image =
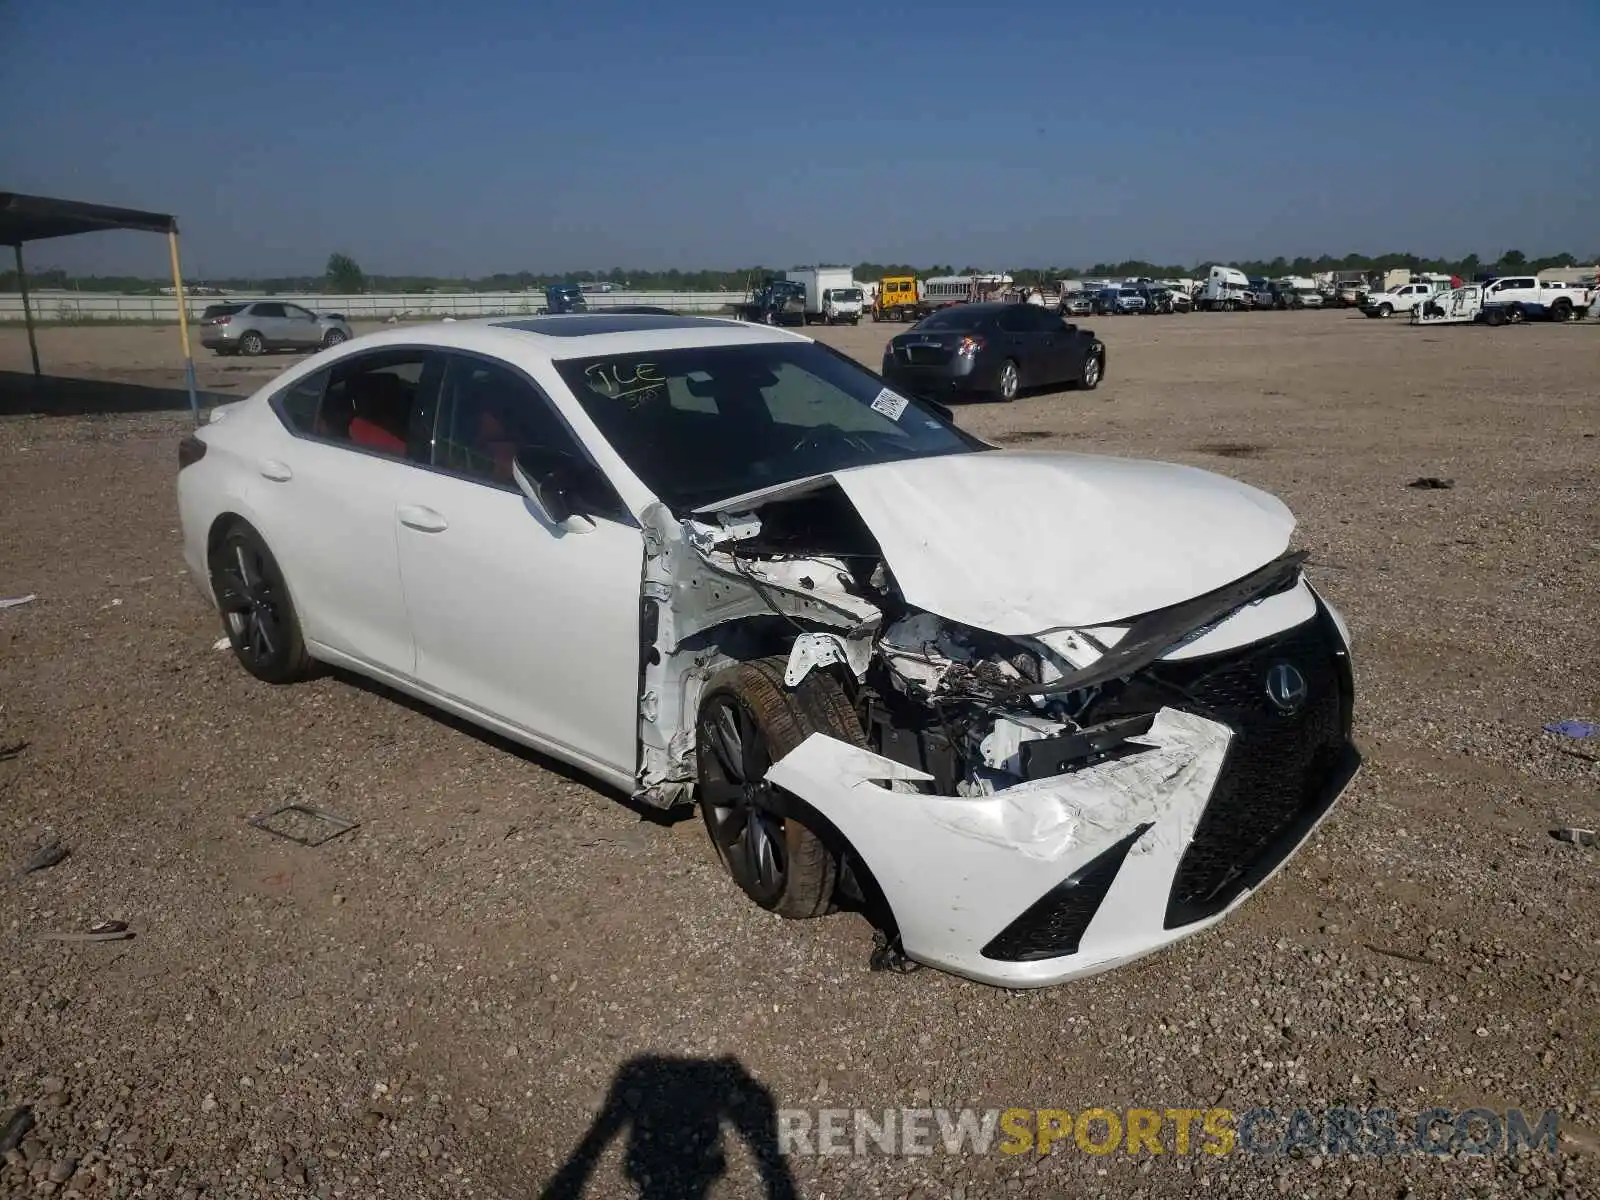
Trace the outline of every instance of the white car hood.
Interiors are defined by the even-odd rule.
[[[1253,571],[1286,551],[1295,520],[1283,503],[1265,492],[1219,475],[1182,465],[1079,454],[991,450],[846,469],[832,476],[875,536],[906,602],[948,619],[1008,636],[1109,624],[1212,591]]]

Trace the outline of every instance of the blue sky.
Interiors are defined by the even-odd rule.
[[[336,248],[379,273],[895,261],[1013,267],[1142,258],[1158,261],[1399,250],[1427,254],[1600,252],[1600,2],[1478,3],[1126,3],[768,2],[277,0],[265,5],[0,0],[0,187],[177,212],[191,274],[318,272]],[[159,274],[165,254],[155,239],[119,233],[34,245],[31,265]]]

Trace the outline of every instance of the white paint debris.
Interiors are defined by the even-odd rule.
[[[21,597],[0,599],[0,609],[8,609],[28,604],[34,602],[37,598],[35,594],[29,594]]]

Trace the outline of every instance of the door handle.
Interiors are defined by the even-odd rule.
[[[262,460],[259,466],[259,472],[266,479],[277,482],[288,482],[292,477],[292,470],[279,460]]]
[[[445,531],[448,527],[448,523],[442,515],[428,507],[410,504],[398,506],[397,515],[402,524],[419,531],[432,533]]]

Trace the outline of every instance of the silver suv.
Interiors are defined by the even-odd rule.
[[[353,330],[341,314],[317,314],[290,302],[261,300],[218,303],[207,306],[200,320],[200,343],[220,355],[243,354],[252,356],[279,349],[307,350],[335,346],[353,337]]]

